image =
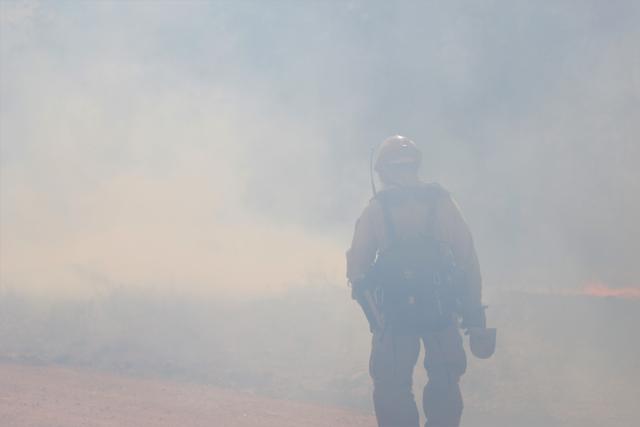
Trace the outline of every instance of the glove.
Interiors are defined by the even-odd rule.
[[[372,303],[370,295],[368,301],[364,294],[369,288],[365,280],[352,283],[352,297],[360,306],[368,322],[370,331],[372,333],[381,328],[383,328],[382,319],[377,307],[371,305]]]
[[[461,328],[467,330],[467,334],[470,328],[486,328],[486,321],[485,310],[486,306],[481,305],[477,305],[470,308],[464,310],[462,318]]]

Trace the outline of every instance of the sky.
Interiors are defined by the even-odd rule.
[[[201,292],[264,292],[316,282],[344,285],[344,256],[356,218],[370,197],[368,166],[370,150],[392,133],[412,137],[424,152],[423,178],[443,184],[458,201],[473,232],[484,275],[485,288],[536,291],[575,291],[597,282],[613,287],[640,287],[640,225],[640,145],[640,4],[632,0],[602,1],[297,1],[21,2],[1,0],[0,5],[0,287],[41,291],[90,293],[118,286],[166,287]]]

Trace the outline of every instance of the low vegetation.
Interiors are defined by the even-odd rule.
[[[371,411],[370,382],[367,371],[369,336],[366,324],[346,289],[333,285],[297,287],[286,292],[255,298],[205,298],[127,288],[115,289],[99,297],[86,300],[36,297],[5,289],[0,292],[0,359],[25,363],[70,365],[140,376],[213,384],[288,399],[314,401]],[[489,320],[499,328],[498,354],[489,361],[470,360],[470,368],[462,381],[468,407],[465,416],[490,425],[590,427],[606,425],[612,427],[633,425],[635,386],[640,378],[640,344],[633,329],[640,319],[640,301],[576,296],[548,296],[513,293],[496,296],[488,312]],[[420,364],[416,370],[416,395],[426,379]]]

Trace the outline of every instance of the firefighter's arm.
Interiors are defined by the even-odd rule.
[[[384,327],[382,317],[372,297],[371,291],[365,281],[366,274],[374,261],[378,247],[371,207],[371,204],[363,213],[356,223],[354,234],[351,246],[346,255],[347,259],[347,276],[352,288],[352,298],[356,300],[361,307],[366,317],[369,324],[370,331],[373,332]]]
[[[479,264],[472,236],[467,224],[454,200],[449,196],[443,198],[438,210],[439,221],[445,234],[444,238],[450,244],[456,264],[460,271],[460,295],[464,328],[485,326],[484,309],[482,305],[482,284]]]
[[[346,254],[347,264],[347,277],[353,286],[363,281],[366,275],[375,258],[378,247],[374,223],[374,205],[370,204],[364,211],[356,223],[351,246]]]

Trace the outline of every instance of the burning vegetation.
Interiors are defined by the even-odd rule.
[[[584,290],[584,294],[588,296],[601,298],[604,297],[610,297],[630,299],[640,299],[640,287],[633,288],[629,287],[614,288],[602,283],[593,283],[586,286]]]

